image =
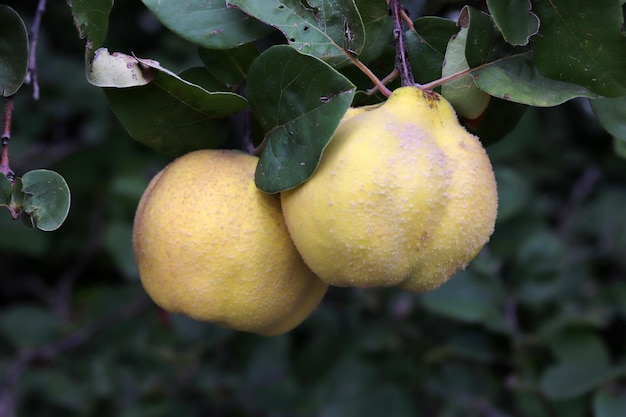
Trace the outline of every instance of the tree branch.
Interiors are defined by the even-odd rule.
[[[9,162],[9,143],[11,135],[11,122],[14,102],[12,97],[8,97],[5,101],[3,120],[3,126],[1,138],[0,163],[0,173],[3,174],[13,183],[14,179],[14,172],[11,170]]]
[[[42,17],[46,7],[47,0],[39,0],[35,16],[34,17],[33,23],[29,31],[30,46],[29,53],[29,59],[28,70],[25,79],[25,84],[31,84],[33,88],[33,97],[36,101],[40,98],[37,69],[36,53]]]
[[[396,46],[396,67],[400,73],[401,85],[404,86],[416,86],[408,57],[408,49],[406,43],[406,39],[403,28],[403,16],[405,15],[404,10],[399,0],[389,0],[389,4],[394,23],[394,35]]]

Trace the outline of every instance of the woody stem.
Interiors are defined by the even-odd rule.
[[[406,43],[406,39],[403,28],[403,18],[404,12],[399,0],[389,0],[389,4],[394,23],[394,35],[396,46],[396,67],[400,75],[401,85],[404,86],[416,86],[408,57],[408,48]]]

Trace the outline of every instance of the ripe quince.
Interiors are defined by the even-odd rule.
[[[309,180],[295,188],[281,193],[283,212],[290,235],[307,265],[325,282],[332,285],[362,287],[399,286],[410,291],[423,292],[438,287],[471,261],[486,243],[493,231],[497,213],[497,195],[496,182],[490,161],[478,138],[467,132],[459,123],[451,105],[441,95],[413,87],[400,87],[383,104],[352,109],[347,112],[323,154],[317,170]]]
[[[290,238],[282,215],[279,196],[262,193],[254,184],[254,174],[258,158],[238,151],[220,150],[200,150],[184,155],[171,163],[155,176],[141,198],[134,221],[133,246],[142,284],[155,303],[170,312],[183,314],[198,320],[213,322],[225,327],[266,335],[282,334],[301,323],[318,305],[328,287],[305,265]]]

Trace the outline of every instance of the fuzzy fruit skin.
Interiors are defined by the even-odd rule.
[[[133,232],[133,246],[142,284],[155,303],[170,312],[184,314],[198,320],[213,322],[225,327],[266,335],[277,335],[290,330],[303,321],[319,304],[327,288],[303,262],[290,238],[282,216],[279,196],[262,193],[254,184],[254,172],[258,158],[237,151],[202,150],[189,153],[175,160],[155,176],[142,196],[135,217]]]
[[[281,194],[284,217],[293,241],[307,264],[320,278],[331,285],[362,287],[399,286],[410,291],[423,292],[438,287],[472,260],[488,240],[493,231],[497,212],[497,188],[491,164],[479,140],[464,129],[458,122],[454,110],[444,98],[433,92],[425,92],[415,87],[403,87],[394,91],[384,104],[349,111],[340,124],[333,138],[324,152],[318,169],[306,183]]]

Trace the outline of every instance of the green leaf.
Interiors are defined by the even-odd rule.
[[[569,399],[583,394],[591,390],[599,384],[611,378],[620,370],[611,367],[608,353],[604,344],[597,336],[589,332],[573,329],[557,334],[549,343],[559,361],[556,365],[547,368],[541,378],[540,384],[544,393],[551,399]]]
[[[464,121],[465,128],[471,133],[479,137],[483,146],[489,146],[499,141],[511,133],[521,119],[528,108],[526,105],[521,104],[492,97],[486,110],[481,116],[479,120],[473,121]]]
[[[363,22],[358,10],[353,0],[319,0],[315,1],[297,0],[229,0],[228,4],[239,8],[248,14],[280,30],[285,36],[290,46],[302,53],[317,57],[335,66],[340,66],[349,62],[343,51],[358,55],[363,49],[365,38],[365,32]]]
[[[608,98],[602,98],[590,100],[590,104],[597,119],[606,131],[616,138],[626,141],[626,96],[620,96],[622,97]]]
[[[598,97],[595,93],[576,84],[550,79],[545,76],[538,70],[530,59],[531,51],[526,48],[513,48],[506,43],[499,32],[495,28],[491,19],[485,14],[466,6],[462,11],[459,21],[468,26],[467,46],[465,51],[467,60],[470,67],[476,69],[471,72],[479,88],[492,96],[522,104],[545,107],[557,105],[576,97]]]
[[[63,177],[54,171],[41,169],[28,172],[21,177],[23,186],[22,190],[24,194],[23,209],[25,213],[29,216],[34,227],[44,231],[53,231],[60,227],[65,220],[69,212],[71,196],[69,188]]]
[[[256,172],[256,184],[263,191],[274,193],[297,186],[308,179],[317,167],[323,150],[329,142],[341,119],[350,105],[355,93],[355,86],[346,78],[324,62],[311,56],[301,54],[289,46],[274,46],[263,53],[251,67],[248,84],[248,91],[251,109],[266,132],[265,143]]]
[[[133,255],[132,238],[132,224],[114,220],[107,223],[105,230],[103,246],[107,251],[112,260],[117,266],[119,271],[123,272],[126,277],[134,277],[138,276],[138,272],[136,262]]]
[[[541,20],[540,36],[534,39],[534,60],[537,66],[545,76],[562,81],[579,84],[603,96],[614,97],[626,95],[626,38],[624,34],[624,21],[622,9],[618,0],[595,0],[592,7],[587,0],[533,0],[533,9]]]
[[[513,45],[522,46],[527,45],[531,37],[538,33],[540,23],[538,17],[531,10],[531,4],[530,0],[487,0],[487,5],[494,21],[506,41]]]
[[[54,340],[57,336],[61,327],[61,323],[50,311],[37,306],[23,303],[19,303],[7,308],[0,312],[0,333],[4,339],[10,342],[13,347],[20,349],[34,347],[48,343]]]
[[[614,150],[615,154],[621,157],[626,159],[626,139],[616,138],[614,138],[613,143]]]
[[[361,16],[363,22],[365,33],[365,43],[359,58],[362,62],[367,63],[379,57],[383,53],[386,48],[390,47],[393,34],[393,22],[389,14],[388,4],[382,1],[360,0],[355,0],[356,5]]]
[[[369,417],[378,417],[386,414],[396,417],[412,417],[418,415],[414,405],[407,393],[386,378],[382,367],[378,367],[359,358],[359,355],[345,355],[329,366],[327,371],[328,375],[323,384],[319,384],[315,397],[320,398],[320,407],[319,414],[328,417],[344,417],[348,416]]]
[[[137,64],[148,71],[147,84],[130,88],[105,88],[105,94],[113,110],[120,121],[134,139],[161,153],[175,157],[196,149],[215,148],[222,144],[229,134],[230,126],[228,116],[247,107],[247,101],[239,95],[229,92],[210,92],[200,86],[183,79],[170,71],[160,66],[156,61],[136,59]]]
[[[556,106],[577,97],[597,98],[597,94],[577,84],[550,79],[544,76],[527,57],[526,52],[506,57],[486,66],[482,69],[473,72],[477,85],[484,91],[493,96],[523,104],[540,107]]]
[[[470,68],[476,68],[482,65],[499,59],[508,51],[513,50],[504,40],[501,34],[496,28],[492,20],[488,15],[469,6],[465,6],[461,11],[459,18],[459,26],[468,28],[466,47],[466,58]]]
[[[593,400],[593,413],[594,417],[621,417],[626,416],[626,393],[622,390],[606,388],[603,388],[595,392]]]
[[[91,53],[102,46],[107,36],[109,23],[109,17],[113,4],[113,0],[66,0],[71,9],[75,25],[78,30],[81,39],[87,39],[87,47],[88,59],[92,58]]]
[[[181,37],[203,48],[216,49],[230,49],[253,41],[263,37],[271,32],[272,28],[257,21],[236,9],[229,8],[224,0],[206,1],[153,0],[142,0],[145,6],[168,28]]]
[[[25,395],[31,396],[39,398],[47,404],[49,408],[55,408],[68,411],[73,414],[88,409],[94,400],[94,388],[89,384],[85,384],[70,376],[62,369],[48,368],[44,367],[33,372],[28,372],[20,381],[20,385],[21,389]]]
[[[456,34],[459,29],[454,21],[447,19],[436,17],[422,17],[417,19],[413,23],[416,31],[409,30],[405,33],[409,51],[409,57],[415,81],[421,84],[425,84],[441,77],[442,70],[447,46],[452,36]]]
[[[11,201],[10,205],[13,209],[17,211],[21,210],[25,196],[23,190],[23,185],[22,178],[15,177],[13,182],[11,194]]]
[[[4,174],[0,173],[0,206],[4,205],[8,206],[11,202],[12,189],[12,185],[10,181]]]
[[[3,97],[7,97],[13,95],[22,85],[26,76],[28,68],[28,60],[29,44],[27,30],[23,21],[17,12],[10,7],[5,5],[0,5],[0,92]]]
[[[526,176],[519,173],[516,169],[507,167],[497,167],[495,170],[496,181],[498,190],[498,208],[497,223],[503,223],[513,218],[524,210],[527,206],[532,196],[530,184]]]
[[[259,54],[258,48],[253,44],[246,44],[236,48],[225,50],[200,49],[199,54],[202,61],[208,70],[213,76],[227,85],[232,86],[238,85],[247,78],[249,68]]]
[[[491,97],[477,87],[472,76],[468,73],[467,75],[447,82],[441,86],[441,93],[453,106],[459,116],[469,119],[476,119],[484,112],[487,107]],[[465,54],[467,35],[468,29],[465,27],[460,30],[458,34],[452,38],[448,44],[442,70],[442,77],[444,77],[469,69]]]
[[[558,297],[563,292],[564,281],[561,277],[562,266],[564,262],[566,250],[561,240],[552,234],[544,232],[536,232],[523,242],[517,253],[515,265],[511,275],[519,281],[518,298],[521,303],[531,304],[535,305],[548,302]]]
[[[492,329],[501,330],[506,327],[502,313],[503,297],[501,291],[494,281],[479,275],[475,274],[467,269],[458,273],[442,286],[421,296],[425,307],[429,311],[456,320],[472,323],[481,323]]]
[[[178,77],[192,84],[194,84],[210,92],[231,92],[228,87],[217,79],[203,66],[191,67],[184,70],[178,74]]]

